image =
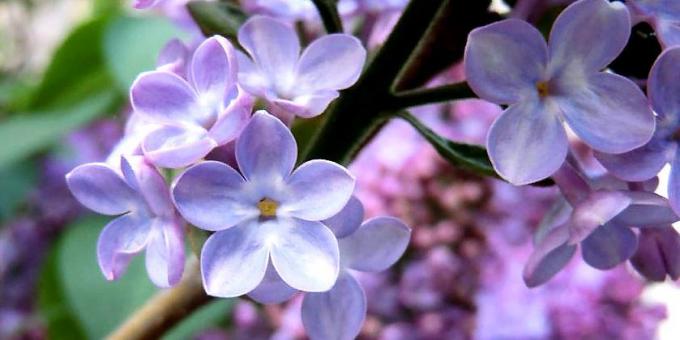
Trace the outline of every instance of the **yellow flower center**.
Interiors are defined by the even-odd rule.
[[[278,203],[270,199],[266,198],[264,198],[257,203],[257,206],[260,211],[261,216],[266,217],[271,217],[276,216],[277,209],[278,207]]]
[[[540,97],[544,97],[548,96],[549,92],[549,86],[547,82],[540,81],[542,82],[536,82],[536,88]]]

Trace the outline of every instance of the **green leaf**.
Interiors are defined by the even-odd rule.
[[[236,5],[224,2],[193,1],[188,4],[188,8],[190,13],[205,36],[221,35],[231,40],[235,45],[237,41],[236,38],[239,27],[246,21],[247,15]]]
[[[162,48],[170,39],[183,36],[182,32],[166,19],[161,17],[119,17],[112,21],[106,28],[103,41],[105,63],[113,76],[118,87],[123,93],[127,93],[132,83],[140,72],[154,70],[157,57]]]
[[[234,304],[234,299],[217,299],[194,312],[192,315],[170,331],[163,339],[168,340],[176,340],[189,339],[200,331],[216,326],[229,317]]]
[[[57,49],[43,76],[42,80],[33,94],[27,109],[32,111],[41,110],[58,105],[65,105],[73,103],[92,93],[96,93],[111,87],[113,79],[105,68],[102,44],[104,33],[110,20],[109,16],[103,16],[84,23],[74,29],[71,33]]]
[[[441,156],[455,166],[466,169],[478,174],[500,178],[495,172],[487,154],[486,149],[481,146],[470,144],[454,142],[439,135],[430,129],[408,112],[401,112],[397,114],[412,125],[436,150]]]
[[[118,97],[110,92],[105,92],[90,97],[73,107],[60,109],[37,114],[19,115],[0,123],[0,169],[5,169],[16,162],[24,159],[41,150],[51,146],[66,134],[107,112],[112,106],[118,102]]]
[[[0,223],[12,217],[19,206],[25,201],[28,194],[35,186],[37,179],[37,172],[38,168],[34,162],[22,162],[5,169],[0,169],[0,195]]]

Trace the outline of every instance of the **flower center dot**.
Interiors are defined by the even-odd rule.
[[[549,86],[547,82],[545,82],[541,81],[541,82],[536,83],[536,88],[540,97],[544,97],[548,96],[549,92]]]
[[[257,206],[260,211],[261,216],[266,217],[271,217],[276,216],[276,212],[278,207],[278,203],[270,199],[266,198],[264,198],[257,203]]]

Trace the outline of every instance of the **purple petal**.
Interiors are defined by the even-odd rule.
[[[157,166],[167,168],[181,168],[196,163],[208,154],[217,144],[214,140],[209,137],[207,132],[200,128],[187,128],[176,126],[164,126],[154,131],[145,137],[142,148],[146,157]]]
[[[582,175],[567,162],[563,165],[552,177],[566,200],[573,206],[577,205],[588,197],[592,191],[590,187]]]
[[[676,214],[680,214],[680,151],[677,151],[671,163],[671,169],[669,177],[668,190],[669,201],[671,206],[676,213]]]
[[[229,41],[222,37],[218,36],[212,36],[204,41],[199,45],[194,53],[191,64],[191,79],[194,87],[200,96],[212,96],[220,98],[224,97],[229,89],[235,84],[237,75],[237,62],[233,47]]]
[[[377,217],[367,221],[354,233],[346,237],[339,240],[339,245],[341,253],[341,261],[349,268],[360,271],[377,272],[385,270],[395,263],[402,256],[406,249],[410,240],[411,233],[411,229],[400,220],[392,217]]]
[[[185,250],[183,227],[181,223],[176,219],[156,219],[152,224],[153,231],[149,238],[146,253],[146,265],[147,271],[152,281],[156,286],[164,288],[173,286],[179,282],[182,276],[184,269],[185,257],[184,248]]]
[[[593,72],[603,69],[619,55],[625,46],[630,35],[631,27],[630,15],[624,4],[617,2],[610,2],[606,0],[584,0],[576,2],[565,9],[557,18],[550,33],[549,43],[551,66],[559,68],[565,65],[581,70]]]
[[[587,144],[597,151],[608,153],[621,153],[633,150],[644,145],[651,140],[655,127],[655,118],[648,106],[646,98],[639,88],[631,81],[621,76],[607,73],[600,73],[590,77],[585,83],[572,85],[569,89],[562,89],[568,93],[562,96],[555,97],[564,114],[564,118],[576,134]]]
[[[174,206],[171,199],[169,190],[164,178],[155,167],[147,163],[143,157],[139,156],[130,156],[128,157],[121,157],[121,167],[128,183],[138,191],[144,198],[152,212],[157,216],[162,216],[169,217],[174,215]]]
[[[321,339],[336,340],[354,339],[359,334],[365,318],[367,309],[365,293],[357,281],[349,273],[344,273],[338,279],[335,285],[331,290],[321,293],[306,293],[302,305],[302,321],[308,336],[313,340]]]
[[[617,177],[626,181],[632,181],[639,182],[654,178],[668,161],[667,152],[669,144],[654,138],[644,146],[622,154],[609,154],[597,152],[595,154],[598,161],[612,174]]]
[[[267,268],[263,281],[252,291],[248,295],[249,297],[258,302],[264,304],[276,304],[284,302],[290,299],[297,291],[286,284],[280,277],[271,263],[270,263]]]
[[[181,76],[185,75],[185,69],[188,58],[189,60],[190,53],[186,45],[180,39],[173,39],[166,43],[160,52],[156,62],[157,70],[172,72]]]
[[[271,222],[275,231],[275,239],[271,241],[271,256],[272,262],[278,274],[290,287],[307,292],[320,292],[329,290],[337,279],[339,270],[339,262],[338,245],[334,235],[328,228],[319,222],[313,222],[296,219],[284,220],[280,219]]]
[[[627,260],[634,254],[637,248],[637,236],[633,231],[626,227],[620,226],[613,223],[608,223],[597,228],[581,243],[582,249],[582,254],[585,262],[595,268],[603,270],[610,269]]]
[[[338,239],[342,238],[351,234],[359,228],[363,221],[364,217],[364,208],[362,203],[354,196],[352,196],[343,209],[339,213],[323,221],[322,221],[326,226],[330,228]]]
[[[680,93],[680,68],[677,66],[680,65],[680,47],[675,47],[664,51],[658,58],[651,69],[648,81],[648,93],[653,108],[658,114],[675,123],[679,117],[680,113],[680,99],[678,94]]]
[[[204,230],[215,231],[226,229],[247,220],[258,216],[259,212],[254,204],[249,204],[243,193],[245,181],[241,175],[234,169],[222,163],[214,161],[206,161],[189,168],[177,178],[172,190],[173,198],[180,213],[190,223]]]
[[[101,270],[107,280],[114,280],[120,277],[126,269],[133,256],[143,250],[148,241],[151,226],[150,221],[135,214],[127,214],[115,219],[105,226],[99,237],[97,245],[97,252],[98,262]]]
[[[524,267],[523,276],[525,282],[528,287],[536,287],[548,281],[563,268],[564,268],[572,257],[577,247],[567,243],[569,236],[569,229],[565,224],[554,229],[540,242],[536,246]]]
[[[171,72],[159,71],[141,73],[132,85],[130,92],[131,103],[134,111],[156,121],[174,124],[178,122],[185,122],[193,124],[197,121],[191,114],[200,111],[197,95],[187,82],[179,76]]]
[[[295,170],[287,181],[290,190],[289,195],[282,204],[280,209],[290,215],[301,219],[317,221],[329,218],[340,212],[350,199],[354,190],[355,179],[345,168],[335,163],[324,160],[313,160],[303,164]]]
[[[252,180],[256,178],[265,181],[284,179],[291,173],[297,158],[297,147],[296,142],[291,132],[280,120],[264,111],[258,111],[254,115],[237,140],[236,157],[241,171],[247,180]]]
[[[209,135],[218,145],[223,145],[237,138],[248,123],[251,115],[253,103],[253,97],[239,90],[239,94],[235,100],[219,115],[218,119],[209,130]]]
[[[138,196],[131,187],[127,185],[121,176],[107,165],[103,163],[89,163],[77,167],[66,175],[66,181],[71,192],[78,201],[89,209],[101,214],[108,215],[118,215],[127,212],[140,206],[140,201]]]
[[[300,46],[298,38],[295,32],[292,28],[281,22],[272,18],[261,16],[254,16],[241,26],[238,33],[238,41],[249,54],[267,77],[277,85],[286,88],[293,84],[295,68],[300,52]]]
[[[635,191],[629,191],[624,193],[631,199],[631,203],[628,207],[615,217],[614,222],[618,225],[633,227],[662,227],[680,220],[671,207],[667,199],[651,192]]]
[[[275,101],[276,104],[290,112],[292,112],[296,115],[303,118],[310,118],[318,115],[324,112],[332,101],[336,99],[339,95],[338,91],[330,90],[323,90],[308,94],[297,96],[292,101],[280,100]]]
[[[562,125],[552,110],[536,100],[510,106],[492,125],[487,136],[487,142],[489,155],[494,167],[503,178],[516,185],[522,185],[545,179],[557,171],[564,162],[568,147],[566,134]]]
[[[526,22],[514,19],[508,19],[479,28],[473,30],[469,35],[465,53],[465,71],[468,83],[481,98],[500,104],[509,104],[517,102],[529,92],[536,92],[535,85],[543,79],[548,57],[548,50],[544,39],[539,31]]]
[[[255,65],[251,59],[242,52],[236,50],[236,54],[238,62],[238,82],[247,92],[260,97],[267,97],[267,92],[271,85],[270,81],[257,65]]]
[[[156,5],[160,0],[134,0],[133,7],[137,9],[145,9],[150,8]]]
[[[626,209],[632,203],[632,199],[627,195],[619,191],[612,191],[600,190],[590,194],[586,200],[577,205],[572,213],[570,225],[570,233],[569,244],[575,244],[581,242],[590,235],[595,230],[606,224]]]
[[[366,51],[359,40],[351,35],[343,34],[330,34],[322,37],[312,42],[303,52],[297,65],[296,74],[296,93],[301,94],[307,94],[322,90],[339,90],[347,88],[354,84],[360,76],[366,57]]]
[[[204,287],[208,295],[219,297],[236,297],[249,293],[261,283],[264,277],[268,263],[269,253],[269,247],[262,241],[257,220],[252,220],[229,229],[217,232],[208,238],[201,252],[201,269]]]
[[[631,262],[637,271],[646,278],[653,281],[664,281],[667,273],[673,280],[677,280],[680,276],[680,234],[669,225],[663,228],[642,230],[640,234],[638,248],[635,254],[631,259]]]

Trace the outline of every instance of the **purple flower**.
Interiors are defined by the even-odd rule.
[[[105,163],[90,163],[79,166],[66,175],[66,180],[71,191],[79,202],[95,212],[106,215],[118,216],[105,227],[100,235],[97,247],[99,265],[106,279],[115,280],[124,272],[133,256],[146,248],[146,268],[151,279],[158,287],[169,287],[180,281],[184,266],[184,244],[183,223],[174,210],[169,191],[164,179],[155,167],[149,164],[141,157],[121,158],[120,171]]]
[[[664,281],[667,275],[673,280],[680,278],[680,235],[671,225],[661,229],[646,229],[642,230],[639,236],[639,244],[636,252],[630,260],[636,270],[647,279],[654,281]]]
[[[249,293],[263,281],[270,260],[275,271],[287,285],[297,290],[317,292],[329,290],[337,279],[339,267],[337,240],[330,229],[320,222],[336,214],[346,205],[354,189],[355,180],[345,168],[329,161],[313,160],[303,164],[293,171],[297,156],[297,146],[294,138],[283,122],[263,111],[255,114],[236,142],[236,157],[240,172],[223,163],[211,161],[200,163],[190,168],[177,179],[173,189],[174,200],[181,214],[191,223],[200,228],[216,232],[205,243],[201,256],[202,275],[206,291],[210,296],[233,297]]]
[[[661,44],[667,47],[671,46],[680,45],[680,3],[676,0],[628,0],[626,3],[632,11],[640,20],[647,21],[650,25],[654,27],[656,33]]]
[[[632,257],[638,247],[638,239],[631,227],[664,229],[679,219],[670,207],[666,199],[651,192],[605,189],[592,190],[589,185],[569,164],[565,164],[553,177],[564,195],[568,203],[548,217],[549,221],[545,221],[535,236],[535,248],[524,269],[524,279],[527,285],[531,287],[543,284],[563,268],[571,258],[576,250],[577,244],[581,245],[582,255],[586,263],[597,269],[610,269]]]
[[[621,3],[602,0],[580,0],[571,5],[556,19],[547,45],[538,30],[526,22],[514,19],[505,20],[472,30],[466,47],[465,68],[469,84],[480,97],[495,103],[511,105],[491,126],[487,139],[490,158],[495,168],[503,178],[516,185],[531,183],[551,176],[564,162],[568,150],[567,135],[563,126],[564,121],[586,143],[594,149],[609,153],[623,153],[644,145],[652,136],[654,129],[654,117],[642,92],[632,81],[614,74],[601,72],[623,49],[630,34],[630,18],[625,6]]]
[[[409,242],[411,231],[403,222],[398,219],[390,217],[377,217],[368,220],[357,228],[357,223],[350,234],[339,239],[339,243],[341,266],[339,277],[333,288],[326,292],[316,293],[307,293],[304,298],[302,308],[302,320],[308,335],[312,339],[353,339],[358,335],[367,312],[365,291],[352,275],[351,270],[366,272],[378,272],[386,270],[391,266],[402,256]],[[363,217],[363,209],[351,208],[344,210],[342,214],[338,214],[338,219],[352,220],[352,216],[361,216],[360,221]],[[349,231],[348,224],[344,223],[342,227],[334,228],[336,235],[345,233]]]
[[[144,9],[151,8],[157,5],[164,0],[134,0],[133,5],[134,9]]]
[[[647,86],[650,100],[654,110],[658,115],[657,129],[651,141],[644,146],[627,153],[616,155],[597,153],[597,159],[616,177],[629,181],[640,181],[655,177],[667,162],[671,164],[671,170],[668,188],[670,202],[675,211],[680,214],[680,159],[677,155],[678,149],[678,129],[680,129],[680,47],[668,49],[661,54],[651,69]]]
[[[145,136],[142,145],[145,156],[158,166],[172,168],[184,167],[200,160],[214,148],[235,139],[248,121],[253,101],[236,86],[237,66],[233,48],[227,40],[221,37],[213,36],[200,44],[192,57],[187,81],[175,73],[162,70],[143,73],[136,79],[131,88],[131,101],[135,112],[162,126]]]
[[[300,43],[294,29],[279,21],[265,16],[254,16],[240,28],[237,39],[253,60],[238,51],[239,61],[239,83],[244,89],[252,94],[267,100],[273,113],[286,119],[296,116],[307,118],[316,116],[322,113],[333,99],[339,95],[338,90],[347,88],[354,84],[360,75],[367,54],[358,39],[346,34],[333,34],[322,37],[314,41],[300,54]]]

